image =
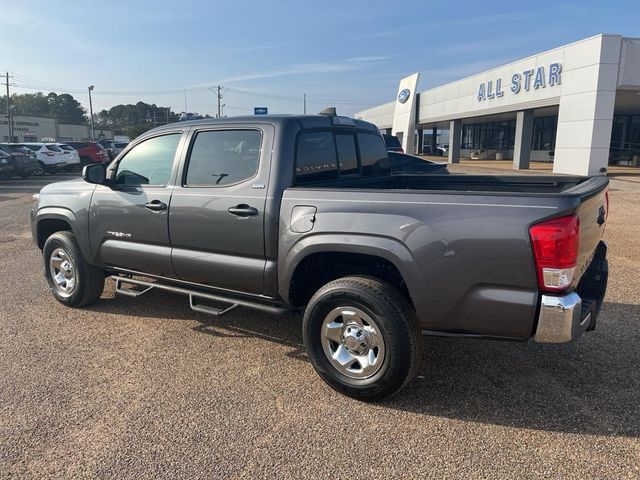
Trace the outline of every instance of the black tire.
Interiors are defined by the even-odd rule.
[[[303,338],[310,360],[316,371],[327,384],[337,391],[353,398],[366,401],[381,400],[392,396],[398,392],[412,380],[416,374],[422,357],[422,341],[421,332],[413,309],[403,295],[394,287],[378,279],[368,277],[352,276],[342,278],[329,282],[314,294],[306,308],[303,321]],[[384,340],[384,357],[378,371],[366,378],[353,378],[344,373],[332,364],[323,347],[323,321],[340,307],[349,307],[362,311],[374,321]]]
[[[39,161],[38,160],[39,168],[39,169],[32,172],[34,176],[42,176],[45,174],[46,168],[45,164],[43,162]]]
[[[103,270],[87,263],[83,257],[74,235],[68,231],[61,231],[53,234],[47,239],[43,248],[43,256],[46,280],[53,295],[58,301],[67,306],[74,307],[82,307],[94,303],[103,292],[105,279]],[[64,293],[55,283],[51,273],[51,258],[53,253],[61,250],[65,253],[73,267],[75,285],[70,292]]]

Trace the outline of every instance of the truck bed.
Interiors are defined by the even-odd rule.
[[[518,195],[523,194],[557,194],[582,196],[591,192],[597,192],[607,181],[605,177],[594,177],[543,175],[478,175],[456,174],[449,175],[433,174],[401,175],[335,180],[328,182],[307,185],[299,188],[327,188],[403,190],[445,191],[490,194],[494,193]]]
[[[602,235],[605,194],[608,179],[604,177],[550,176],[428,175],[399,175],[335,181],[286,189],[283,194],[280,216],[279,260],[293,261],[300,244],[308,245],[321,240],[344,252],[349,252],[350,244],[365,243],[363,238],[380,247],[370,250],[395,264],[402,273],[425,330],[433,332],[443,331],[474,335],[528,338],[535,327],[535,317],[539,296],[529,231],[530,226],[550,218],[577,214],[580,222],[580,244],[576,283],[589,264]],[[289,225],[298,221],[299,211],[307,212],[310,207],[316,212],[307,233],[290,232]],[[281,285],[289,279],[280,278]]]

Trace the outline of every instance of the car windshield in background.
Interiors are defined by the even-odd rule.
[[[129,143],[116,143],[114,144],[116,148],[121,149],[125,148],[128,144]]]
[[[385,141],[386,146],[388,147],[397,148],[401,148],[401,144],[399,140],[396,136],[384,134],[383,137]]]
[[[31,150],[35,152],[39,151],[42,147],[43,146],[35,145],[25,145],[25,147],[30,149]]]
[[[74,150],[73,148],[68,145],[58,145],[59,148],[63,150],[71,151]]]
[[[51,151],[57,152],[61,152],[62,150],[58,146],[54,145],[46,145],[47,149]]]

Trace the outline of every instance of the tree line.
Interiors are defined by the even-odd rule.
[[[94,123],[96,128],[112,130],[114,134],[125,135],[133,138],[156,126],[178,121],[180,115],[169,108],[139,101],[135,104],[120,104],[98,112],[94,111]],[[56,118],[62,123],[82,125],[90,124],[88,111],[71,95],[65,93],[61,94],[37,92],[38,93],[11,94],[11,109],[12,115],[42,116]],[[6,110],[6,96],[1,96],[0,101],[0,115],[5,114]]]

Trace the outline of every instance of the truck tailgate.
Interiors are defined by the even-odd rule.
[[[607,191],[608,181],[607,177],[593,177],[577,186],[566,191],[567,194],[578,195],[580,199],[580,203],[576,210],[580,224],[580,234],[579,253],[577,261],[575,281],[579,280],[588,267],[596,249],[604,233],[606,220],[608,212],[608,195]]]

